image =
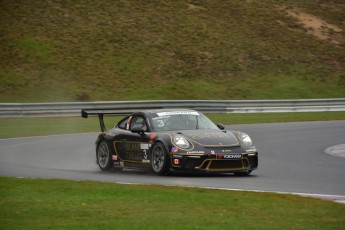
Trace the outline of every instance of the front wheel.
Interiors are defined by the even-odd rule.
[[[104,171],[109,170],[112,168],[112,154],[110,150],[111,149],[109,145],[105,140],[101,141],[97,148],[96,154],[97,160],[98,166],[99,164],[100,169]]]
[[[159,175],[163,175],[167,172],[168,164],[168,155],[165,146],[161,143],[157,143],[152,147],[151,156],[151,167],[153,172]]]

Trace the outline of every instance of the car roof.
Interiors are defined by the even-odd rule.
[[[153,109],[141,111],[141,112],[146,114],[149,115],[147,114],[152,114],[162,112],[167,112],[182,111],[194,112],[198,112],[198,111],[191,109],[173,108],[175,109]]]

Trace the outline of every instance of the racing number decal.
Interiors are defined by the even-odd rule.
[[[148,158],[147,151],[149,148],[149,144],[141,144],[142,158],[142,162],[145,163],[149,163],[150,161]]]
[[[144,148],[143,153],[144,153],[143,158],[145,161],[147,158],[147,152]]]
[[[147,150],[145,149],[142,150],[143,154],[142,161],[144,163],[148,163],[151,161],[148,159]]]
[[[133,161],[145,163],[149,163],[150,162],[148,154],[148,151],[151,145],[151,144],[136,142],[126,142],[124,146],[125,146],[125,158],[123,158],[123,160],[128,161]]]
[[[164,123],[163,120],[157,120],[157,126],[160,127],[164,127]]]

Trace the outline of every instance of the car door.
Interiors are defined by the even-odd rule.
[[[149,158],[150,160],[149,155],[150,141],[148,132],[149,130],[146,120],[144,115],[140,114],[136,115],[133,115],[130,122],[129,127],[129,131],[126,135],[125,140],[126,138],[125,145],[125,150],[126,160],[133,162],[141,163],[145,164],[150,163]],[[130,131],[134,128],[140,128],[146,132],[143,133],[134,133]]]

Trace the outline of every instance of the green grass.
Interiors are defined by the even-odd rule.
[[[229,125],[234,124],[246,124],[265,123],[288,122],[295,122],[316,121],[320,121],[341,120],[345,120],[345,112],[301,112],[297,113],[255,113],[233,114],[206,114],[210,119],[216,123],[221,123]]]
[[[1,130],[0,131],[0,138],[18,137],[33,136],[39,136],[59,134],[84,133],[82,132],[100,132],[100,128],[98,118],[92,118],[84,119],[80,117],[65,117],[61,118],[1,118],[0,121]],[[118,122],[118,118],[105,118],[106,128],[110,128]]]
[[[173,187],[168,187],[152,185],[128,185],[98,182],[80,181],[48,180],[8,178],[0,177],[0,229],[128,229],[265,229],[344,229],[345,223],[345,206],[337,203],[292,195],[233,191],[211,190],[195,188]]]
[[[30,102],[118,100],[181,99],[285,99],[345,97],[345,25],[343,21],[345,6],[341,0],[312,1],[284,0],[248,1],[238,0],[213,0],[191,1],[187,0],[167,1],[162,0],[146,1],[139,0],[123,1],[89,1],[75,0],[66,5],[62,2],[50,1],[17,2],[10,0],[2,0],[0,4],[0,102]],[[343,32],[333,32],[333,39],[338,40],[337,44],[309,35],[297,20],[287,14],[285,8],[297,8],[320,18],[341,28]]]
[[[64,134],[88,132],[100,132],[98,118],[91,118],[85,119],[78,117],[64,117],[62,118],[0,118],[0,138],[20,137],[31,136],[36,136],[56,134]],[[252,114],[248,113],[242,114],[206,114],[213,122],[227,124],[225,125],[238,124],[264,123],[281,122],[312,121],[345,120],[345,112],[324,112],[308,113],[302,112],[304,113],[266,113]],[[117,121],[122,117],[105,117],[106,128],[110,128],[117,123]]]

